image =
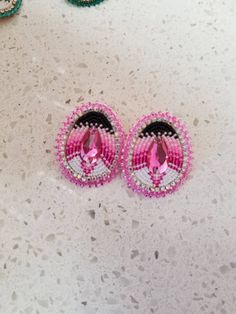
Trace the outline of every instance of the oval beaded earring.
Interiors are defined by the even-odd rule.
[[[0,18],[7,17],[12,15],[18,12],[19,8],[21,7],[22,1],[23,0],[0,0]]]
[[[125,146],[122,164],[124,173],[128,186],[132,188],[135,192],[140,193],[148,197],[161,197],[173,192],[184,182],[188,175],[191,167],[192,153],[189,135],[183,123],[178,119],[167,112],[165,113],[159,112],[143,116],[133,127],[130,131]]]
[[[117,116],[110,107],[104,104],[94,103],[87,103],[78,107],[67,117],[59,131],[56,141],[56,151],[57,157],[61,170],[65,177],[75,184],[82,186],[98,186],[108,182],[117,174],[120,169],[122,148],[124,144],[124,132],[121,124]]]
[[[99,4],[100,3],[105,0],[67,0],[71,3],[75,5],[84,7],[88,7]]]

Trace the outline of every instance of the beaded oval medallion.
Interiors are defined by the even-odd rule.
[[[121,153],[124,142],[124,131],[118,118],[111,108],[104,104],[94,103],[88,103],[76,108],[65,120],[58,134],[56,141],[57,159],[63,174],[73,183],[83,186],[98,186],[110,181],[118,173],[121,160]]]
[[[19,9],[22,3],[22,0],[0,0],[0,18],[5,17],[11,16],[12,15],[16,13]]]
[[[104,1],[105,0],[67,0],[70,2],[75,5],[79,6],[83,6],[83,7],[87,6],[88,7],[99,4],[100,3]]]
[[[152,113],[141,118],[130,131],[125,147],[124,152],[123,164],[125,177],[129,187],[135,191],[149,197],[160,197],[175,191],[180,185],[186,179],[191,167],[192,154],[189,136],[183,123],[175,117],[168,113]]]

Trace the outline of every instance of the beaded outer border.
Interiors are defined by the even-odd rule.
[[[21,6],[22,2],[22,0],[15,0],[15,5],[13,0],[13,3],[14,7],[6,10],[4,9],[0,10],[0,18],[8,17],[17,13]]]
[[[122,157],[122,147],[124,146],[125,136],[121,123],[119,119],[112,109],[106,104],[96,103],[91,103],[89,102],[76,107],[66,118],[62,124],[60,129],[56,138],[56,143],[55,147],[56,151],[56,158],[58,162],[61,172],[68,180],[77,185],[82,186],[88,186],[90,187],[95,186],[99,186],[109,182],[117,175],[120,170],[120,168]],[[119,141],[119,152],[116,153],[117,157],[114,166],[109,174],[96,179],[92,181],[84,181],[79,178],[72,173],[65,157],[65,146],[69,133],[70,135],[71,128],[79,117],[83,116],[87,111],[97,111],[101,112],[106,115],[115,130],[115,134]]]
[[[85,0],[84,1],[80,0],[67,0],[71,3],[78,6],[83,7],[88,7],[97,5],[104,1],[105,0],[89,0],[85,1]]]
[[[123,152],[122,164],[123,172],[126,181],[129,188],[130,188],[135,192],[142,194],[147,197],[163,197],[176,191],[186,180],[192,167],[192,147],[190,142],[190,138],[188,132],[184,123],[174,116],[167,112],[158,112],[156,113],[152,113],[145,115],[140,119],[136,123],[130,130],[127,139]],[[182,173],[176,182],[172,183],[170,187],[166,188],[166,187],[161,188],[157,191],[149,188],[144,185],[136,183],[130,170],[130,157],[132,154],[133,141],[136,136],[149,124],[155,121],[160,121],[165,122],[171,125],[176,131],[179,136],[181,145],[183,150],[184,160]]]

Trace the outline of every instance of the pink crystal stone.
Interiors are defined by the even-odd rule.
[[[100,134],[98,130],[99,129],[94,128],[92,129],[88,129],[83,136],[81,140],[80,155],[83,160],[92,164],[96,162],[100,157],[102,149],[102,143]]]
[[[153,174],[157,174],[157,171],[161,174],[167,170],[168,166],[168,149],[165,141],[163,137],[159,138],[156,138],[150,145],[147,152],[147,165],[149,169]]]

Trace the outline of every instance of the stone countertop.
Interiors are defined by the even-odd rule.
[[[236,146],[235,142],[236,128],[236,2],[232,0],[221,1],[174,0],[106,0],[96,8],[79,8],[61,0],[25,0],[18,15],[0,21],[0,114],[1,139],[0,149],[0,314],[41,314],[150,314],[231,314],[236,313],[236,200],[235,194],[236,168]],[[54,161],[53,148],[58,127],[68,113],[80,102],[99,101],[109,103],[120,116],[127,131],[140,116],[151,111],[168,110],[186,122],[192,138],[195,159],[191,178],[177,193],[163,199],[146,199],[129,191],[121,177],[100,189],[82,189],[72,185],[61,176]]]

